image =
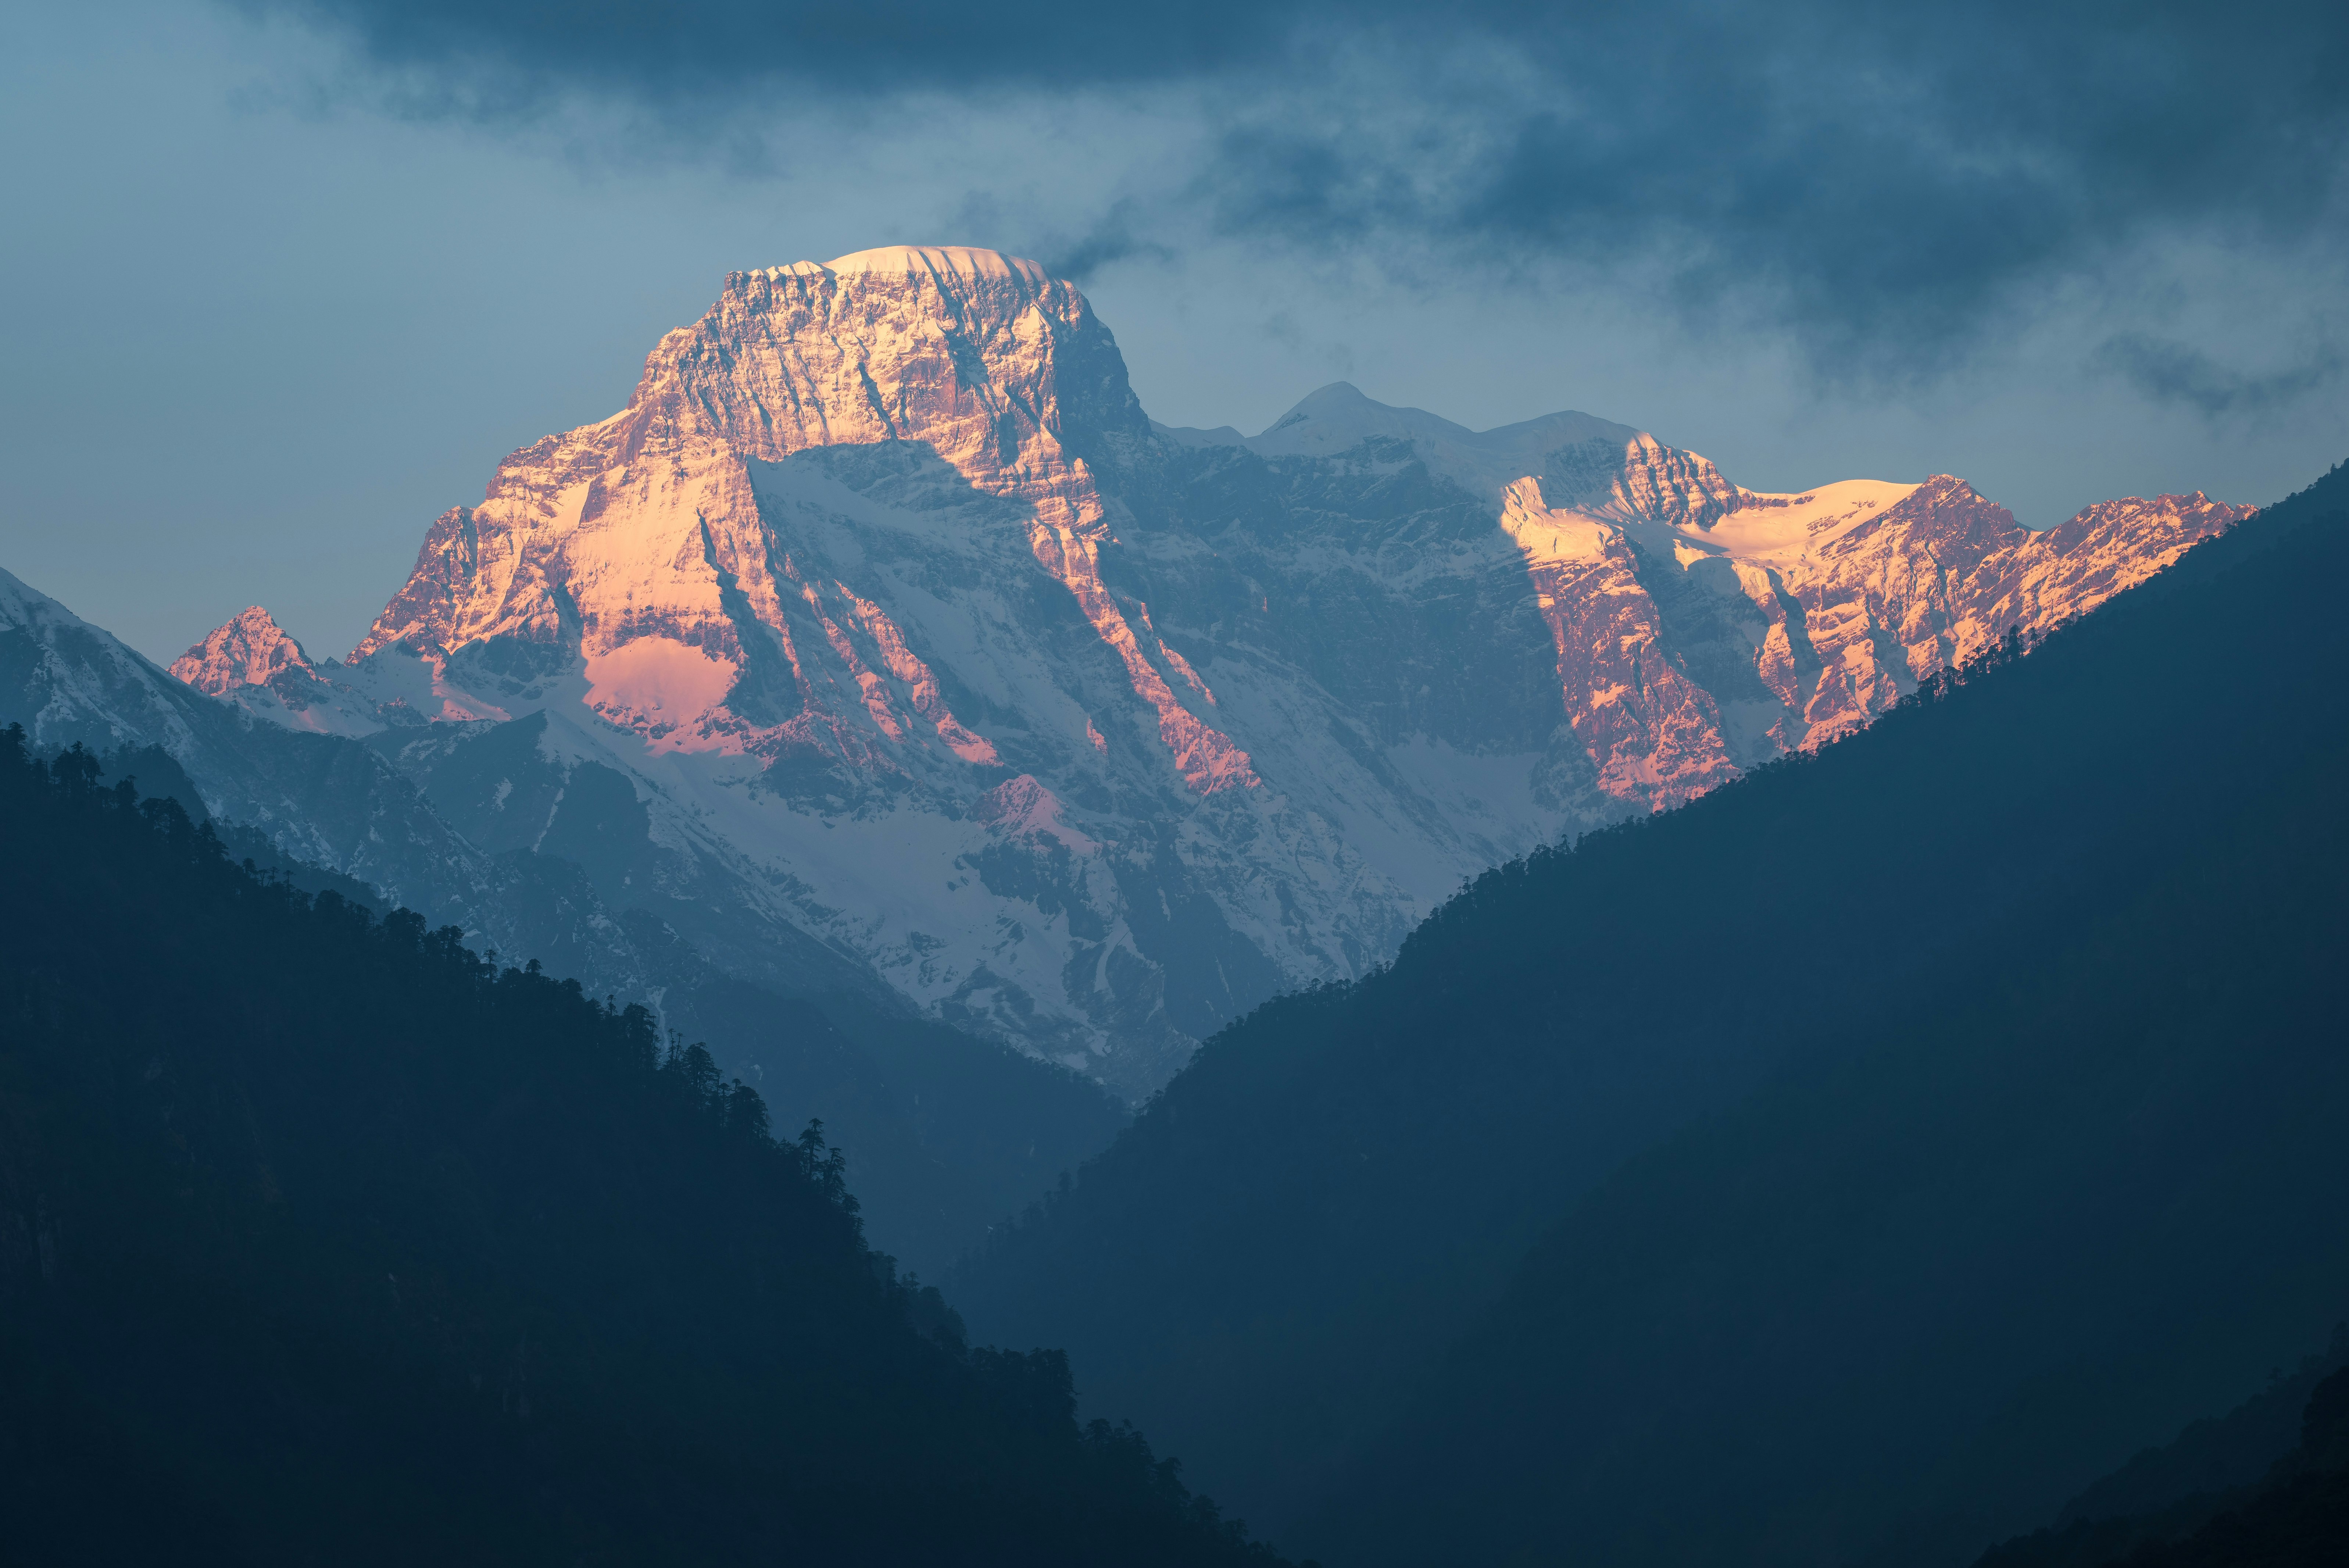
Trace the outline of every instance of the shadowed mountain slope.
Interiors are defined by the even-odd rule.
[[[1768,769],[1676,812],[1490,873],[1432,918],[1378,975],[1270,1004],[1216,1039],[1071,1189],[957,1272],[955,1298],[986,1332],[1068,1345],[1095,1409],[1132,1415],[1182,1448],[1198,1477],[1288,1543],[1340,1561],[1860,1562],[1881,1549],[1961,1562],[2313,1336],[2349,1298],[2349,1144],[2333,1136],[2349,1099],[2337,1026],[2341,826],[2332,803],[2349,726],[2336,584],[2349,578],[2349,476],[2338,471],[2023,658],[1992,658],[1816,757]]]
[[[43,766],[15,728],[0,733],[0,1508],[11,1552],[28,1561],[223,1563],[1214,1563],[1270,1560],[1190,1497],[1131,1431],[1077,1428],[1064,1359],[968,1349],[953,1314],[866,1249],[839,1163],[814,1134],[778,1144],[756,1093],[723,1080],[705,1050],[663,1044],[643,1009],[612,1010],[536,971],[496,969],[406,910],[383,918],[236,868],[171,799],[98,785],[97,762],[78,748]]]

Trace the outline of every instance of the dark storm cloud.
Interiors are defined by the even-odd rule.
[[[1980,3],[1923,9],[1830,0],[1746,7],[1690,0],[1566,6],[1469,0],[1433,17],[1429,7],[1323,7],[1299,0],[1158,7],[1065,3],[1012,10],[906,0],[877,5],[750,5],[744,0],[571,5],[493,0],[288,0],[345,29],[372,61],[459,85],[473,104],[517,103],[559,89],[613,93],[684,118],[722,104],[924,90],[1081,89],[1175,83],[1196,88],[1216,129],[1187,187],[1108,219],[1066,261],[1092,266],[1207,228],[1404,266],[1468,263],[1537,285],[1590,268],[1652,284],[1668,307],[1693,319],[1725,313],[1783,327],[1829,377],[1931,373],[2013,306],[2063,283],[2096,283],[2116,260],[2166,239],[2218,236],[2282,255],[2341,235],[2349,104],[2349,8],[2334,4]]]
[[[1051,275],[1084,286],[1103,267],[1135,258],[1172,260],[1174,250],[1144,232],[1140,205],[1130,198],[1118,199],[1073,230],[1037,213],[1030,202],[1009,203],[991,192],[970,192],[940,229],[962,242],[1011,250],[1040,262]]]
[[[799,0],[244,0],[246,10],[311,16],[342,27],[378,62],[468,72],[470,88],[495,87],[500,102],[570,83],[675,99],[786,84],[859,93],[1000,86],[1084,86],[1240,67],[1280,52],[1303,7],[1293,0],[1193,7],[1061,4],[1010,7],[915,0],[811,4]]]
[[[1517,266],[1568,264],[1646,268],[1683,311],[1755,305],[1793,327],[1821,369],[1872,372],[1888,360],[1928,370],[2005,306],[2055,283],[2087,277],[2147,240],[2214,234],[2281,250],[2339,230],[2349,83],[2343,7],[1971,6],[1939,13],[1825,5],[1737,8],[1682,5],[1669,10],[1591,8],[1495,48],[1371,66],[1367,95],[1353,82],[1252,109],[1227,131],[1200,185],[1224,227],[1315,244],[1411,240]]]
[[[1082,286],[1102,267],[1137,257],[1169,258],[1171,247],[1146,238],[1138,231],[1136,204],[1130,200],[1119,200],[1081,234],[1066,239],[1057,238],[1040,247],[1040,259],[1051,274]]]
[[[2189,344],[2137,333],[2115,336],[2101,346],[2095,358],[2096,368],[2120,377],[2153,400],[2187,405],[2215,420],[2226,415],[2256,415],[2292,403],[2339,380],[2344,367],[2341,353],[2327,343],[2309,348],[2297,365],[2256,376],[2226,367]]]

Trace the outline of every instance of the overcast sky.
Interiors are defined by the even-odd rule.
[[[111,8],[15,6],[0,16],[0,565],[162,659],[250,602],[265,603],[316,656],[342,654],[404,577],[431,517],[478,496],[506,452],[620,408],[658,335],[699,316],[728,271],[900,243],[985,244],[1035,256],[1079,281],[1120,340],[1143,405],[1161,421],[1257,430],[1331,379],[1482,428],[1570,407],[1648,429],[1759,490],[1954,472],[2042,527],[2095,498],[2198,488],[2230,501],[2270,502],[2349,456],[2348,44],[2339,5],[1972,5],[1942,12],[1848,5],[1461,5],[1445,9],[1266,3],[1167,7],[752,4],[746,0],[574,7],[540,0],[134,0]]]

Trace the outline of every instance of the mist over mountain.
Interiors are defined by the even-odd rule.
[[[1654,818],[1487,874],[1422,927],[1388,970],[1270,1004],[1212,1042],[1106,1155],[950,1282],[981,1331],[1066,1345],[1094,1408],[1140,1419],[1277,1541],[1340,1562],[1959,1562],[2051,1512],[2070,1491],[2319,1340],[2349,1300],[2339,1033],[2337,778],[2344,728],[2332,594],[2348,533],[2341,471],[2036,648],[1944,678],[1863,734]],[[2254,667],[2209,650],[2257,644]]]

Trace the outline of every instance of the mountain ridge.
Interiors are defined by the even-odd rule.
[[[345,664],[223,693],[263,717],[371,736],[558,713],[570,752],[626,775],[647,809],[670,902],[698,906],[714,888],[750,929],[846,953],[924,1014],[1077,1067],[1138,1101],[1213,1031],[1278,990],[1363,973],[1463,877],[1540,844],[1688,799],[1774,757],[1850,733],[1948,661],[2083,612],[2245,514],[2199,495],[2107,504],[2035,535],[1959,481],[1850,482],[1790,496],[1744,491],[1702,457],[1588,414],[1559,413],[1482,433],[1332,383],[1260,431],[1160,431],[1134,398],[1113,337],[1076,289],[1019,258],[954,247],[893,247],[730,275],[711,311],[656,346],[626,410],[510,455],[479,503],[434,522],[409,577]]]

